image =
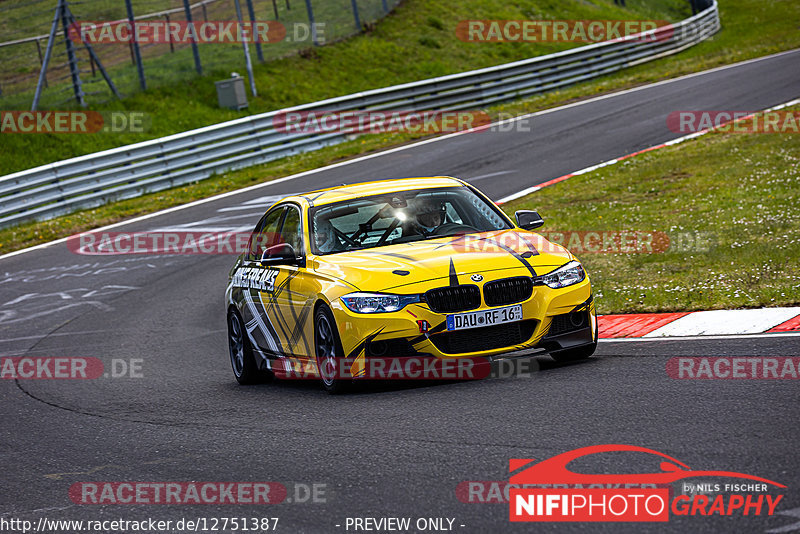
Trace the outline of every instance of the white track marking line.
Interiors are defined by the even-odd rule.
[[[800,337],[800,332],[775,332],[773,333],[730,335],[679,336],[671,337],[663,337],[649,338],[645,337],[635,338],[600,338],[599,342],[611,343],[620,342],[655,342],[678,341],[693,341],[706,340],[711,341],[716,340],[739,339],[769,338],[780,337]]]
[[[516,170],[505,170],[476,176],[469,178],[462,178],[469,182],[483,179],[507,174],[511,174],[517,172]]]
[[[247,192],[336,168],[379,157],[470,133],[473,130],[465,130],[441,136],[367,155],[302,172],[263,183],[209,197],[163,210],[115,223],[91,230],[95,232],[100,232],[189,208]],[[786,55],[800,52],[799,48],[765,56],[689,74],[674,78],[599,96],[584,100],[504,120],[487,126],[491,127],[586,104],[694,77],[729,69]],[[5,254],[0,256],[0,260],[65,242],[69,239],[65,237],[52,241]],[[487,129],[483,125],[480,129]]]

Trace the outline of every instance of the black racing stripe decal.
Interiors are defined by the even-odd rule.
[[[409,341],[412,345],[419,343],[427,339],[427,335],[438,333],[442,331],[446,330],[446,321],[443,321],[431,329],[425,334],[420,335],[413,338]]]
[[[534,256],[539,254],[538,250],[536,249],[534,244],[530,241],[523,235],[522,235],[518,233],[517,234],[526,244],[529,250],[532,254]]]
[[[329,193],[338,192],[342,192],[347,193],[347,191],[339,188],[335,188],[337,189],[333,189],[321,192],[311,199],[309,201],[313,208],[313,202],[320,198],[321,197]],[[342,184],[340,185],[344,185],[346,184]]]
[[[382,334],[387,335],[393,334],[396,333],[404,332],[406,330],[397,330],[393,331],[383,331]]]
[[[443,321],[436,326],[430,329],[428,333],[430,334],[437,333],[443,331],[447,329],[447,326],[446,321]]]
[[[481,239],[491,243],[506,251],[519,261],[526,267],[533,277],[536,277],[537,275],[535,271],[528,261],[513,249],[493,239],[487,238],[481,238]]]
[[[414,258],[403,254],[395,253],[391,253],[375,251],[364,250],[359,252],[363,253],[379,255],[400,258],[409,261],[419,261]]]
[[[568,313],[572,313],[582,311],[588,309],[591,305],[593,301],[593,296],[590,296],[586,301],[578,305],[574,308]]]
[[[347,355],[348,359],[352,358],[355,359],[361,351],[365,348],[366,344],[373,340],[378,335],[382,332],[383,328],[382,326],[380,329],[373,333],[369,335]]]
[[[264,347],[263,352],[277,356],[285,354],[284,348],[271,320],[270,319],[265,306],[260,298],[257,299],[253,298],[253,293],[250,293],[250,298],[252,301],[255,308],[255,313],[261,313],[257,306],[260,302],[264,315],[264,320],[258,322],[262,322],[268,331],[268,333],[274,341],[278,349],[278,354],[272,354],[271,350]]]
[[[460,242],[460,241],[464,241],[466,244],[466,237],[462,235],[456,237],[451,241],[442,244],[435,247],[434,250],[437,250],[444,247],[454,246]]]
[[[509,253],[524,265],[534,277],[537,276],[533,269],[524,257],[511,248],[491,238],[483,237],[477,237],[478,240],[485,241],[496,245],[503,250]],[[436,249],[445,247],[458,245],[461,240],[466,244],[466,236],[460,236],[449,242],[443,244],[436,247]],[[533,244],[526,237],[519,235],[525,243],[532,256],[540,255],[538,251]]]
[[[459,284],[458,277],[454,265],[453,259],[454,258],[450,257],[449,274],[449,280],[450,286],[458,286]]]

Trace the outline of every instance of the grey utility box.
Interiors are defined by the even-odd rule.
[[[243,77],[232,77],[232,78],[215,82],[219,106],[225,108],[240,110],[248,107],[246,92]]]

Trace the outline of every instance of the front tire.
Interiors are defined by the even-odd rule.
[[[228,314],[228,340],[230,357],[234,375],[238,383],[244,385],[249,385],[258,383],[264,380],[265,376],[257,367],[253,353],[242,320],[237,312],[231,310]]]
[[[333,315],[327,305],[321,304],[314,315],[315,335],[315,352],[317,368],[322,384],[326,391],[331,394],[337,394],[345,392],[351,384],[350,379],[342,378],[346,371],[340,368],[344,355]]]

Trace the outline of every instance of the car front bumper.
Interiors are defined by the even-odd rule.
[[[443,360],[465,358],[487,357],[529,348],[543,348],[549,351],[560,351],[595,342],[597,338],[597,322],[589,277],[581,282],[565,288],[553,289],[546,286],[535,286],[531,297],[517,304],[522,306],[523,319],[517,322],[453,331],[447,329],[447,314],[433,312],[425,302],[408,305],[397,312],[366,314],[352,312],[338,299],[331,303],[345,356],[352,364],[354,376],[358,376],[367,358],[380,358],[384,359],[418,357],[431,357]],[[488,306],[482,301],[480,307],[460,313],[497,309],[507,306]]]

